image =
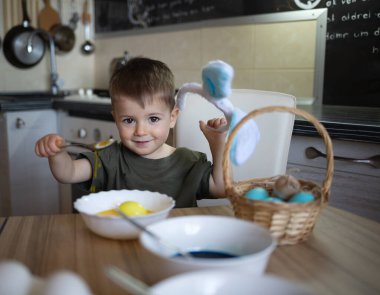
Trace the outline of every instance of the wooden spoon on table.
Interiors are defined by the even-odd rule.
[[[50,3],[50,0],[44,0],[45,5],[43,9],[39,12],[38,18],[39,28],[44,29],[42,30],[48,31],[55,25],[60,24],[60,18],[59,13],[55,10],[53,8]]]

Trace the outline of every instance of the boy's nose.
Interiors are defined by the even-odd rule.
[[[136,124],[135,133],[135,135],[141,136],[146,134],[146,131],[145,124],[141,123],[137,123],[139,124]]]

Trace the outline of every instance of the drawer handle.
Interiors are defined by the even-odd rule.
[[[16,128],[19,129],[24,128],[26,125],[25,121],[23,119],[19,118],[17,118],[16,121]]]
[[[380,168],[380,155],[376,155],[365,159],[357,159],[345,157],[338,156],[334,156],[334,160],[340,160],[350,162],[361,163],[368,164],[376,168]],[[308,159],[313,159],[319,157],[321,157],[326,158],[326,154],[313,147],[307,147],[305,150],[305,154]]]

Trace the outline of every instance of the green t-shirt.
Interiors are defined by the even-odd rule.
[[[166,194],[174,198],[176,202],[175,207],[179,208],[184,207],[195,207],[197,199],[210,198],[209,189],[209,180],[212,169],[212,164],[207,160],[207,156],[203,153],[190,150],[186,148],[177,148],[174,153],[167,157],[159,159],[148,159],[140,156],[132,152],[126,148],[120,143],[116,143],[105,149],[94,153],[80,153],[79,158],[86,158],[90,161],[94,170],[92,179],[79,185],[84,189],[89,190],[92,185],[97,192],[102,191],[126,189],[134,190],[133,189],[154,191]],[[94,168],[97,164],[97,169]]]

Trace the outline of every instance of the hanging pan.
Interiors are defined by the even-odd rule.
[[[66,53],[70,52],[73,48],[75,44],[75,39],[76,41],[74,30],[68,25],[66,25],[62,24],[62,5],[61,0],[58,0],[60,22],[54,25],[49,29],[49,33],[52,35],[55,45],[56,45],[57,53]]]
[[[60,24],[57,24],[52,27],[49,32],[53,37],[54,42],[56,46],[58,54],[59,53],[65,53],[70,52],[73,48],[75,44],[75,36],[74,32],[69,26]]]
[[[27,11],[26,4],[26,0],[21,0],[22,7],[22,11],[23,19],[22,24],[15,26],[8,31],[4,37],[3,48],[5,58],[14,66],[19,68],[26,69],[34,66],[38,64],[42,59],[44,55],[45,51],[45,45],[44,41],[40,35],[36,34],[33,36],[32,41],[33,48],[29,53],[27,49],[28,42],[30,39],[31,35],[35,30],[30,24],[30,20]]]

